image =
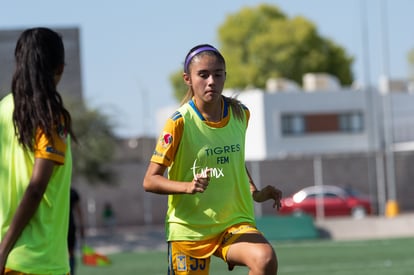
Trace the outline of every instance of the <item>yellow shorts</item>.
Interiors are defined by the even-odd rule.
[[[16,271],[6,268],[5,269],[4,275],[36,275],[34,274],[29,273],[25,273],[18,271]],[[69,273],[67,274],[61,274],[64,275],[69,275]]]
[[[221,234],[214,238],[200,241],[172,241],[168,243],[168,257],[169,263],[168,270],[168,274],[173,275],[209,275],[210,259],[212,254],[226,261],[226,258],[229,247],[242,235],[248,232],[256,232],[262,234],[253,225],[244,223],[242,224],[238,224],[230,227]]]

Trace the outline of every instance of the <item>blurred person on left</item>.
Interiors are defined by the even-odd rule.
[[[41,274],[60,275],[69,273],[67,237],[69,216],[69,193],[71,181],[72,163],[70,140],[75,138],[72,131],[71,116],[64,106],[61,96],[56,89],[63,73],[65,61],[64,46],[61,36],[50,28],[29,28],[21,34],[16,44],[15,53],[16,68],[13,75],[11,92],[0,101],[0,181],[1,185],[0,200],[0,274]]]

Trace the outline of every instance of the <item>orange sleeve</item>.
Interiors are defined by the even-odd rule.
[[[249,109],[246,108],[245,111],[246,115],[246,119],[247,127],[249,122],[250,117],[250,113]]]
[[[64,164],[66,150],[67,146],[66,143],[67,137],[66,133],[61,133],[57,130],[53,132],[52,140],[48,138],[43,130],[38,129],[35,136],[34,153],[35,158],[39,158],[48,159],[56,162],[56,163],[61,165]]]
[[[155,150],[151,159],[151,162],[153,162],[164,165],[168,167],[171,165],[175,158],[176,153],[183,133],[184,122],[181,116],[178,118],[172,118],[168,119],[161,134],[160,135],[156,145]]]

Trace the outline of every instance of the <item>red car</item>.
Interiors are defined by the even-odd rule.
[[[328,217],[337,216],[351,216],[357,218],[361,218],[372,213],[371,202],[369,199],[357,194],[356,192],[336,186],[325,185],[321,186],[313,186],[305,188],[299,191],[292,196],[288,197],[282,199],[282,206],[278,213],[282,215],[295,214],[307,214],[316,217],[318,211],[319,215]],[[316,205],[320,205],[318,210]]]

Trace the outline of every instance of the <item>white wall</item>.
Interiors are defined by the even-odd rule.
[[[265,125],[266,121],[265,115],[266,115],[264,104],[264,100],[265,94],[261,91],[255,90],[248,93],[241,93],[236,97],[250,110],[250,118],[248,127],[246,135],[246,157],[250,160],[259,160],[267,158],[267,147],[266,134],[268,130]]]

